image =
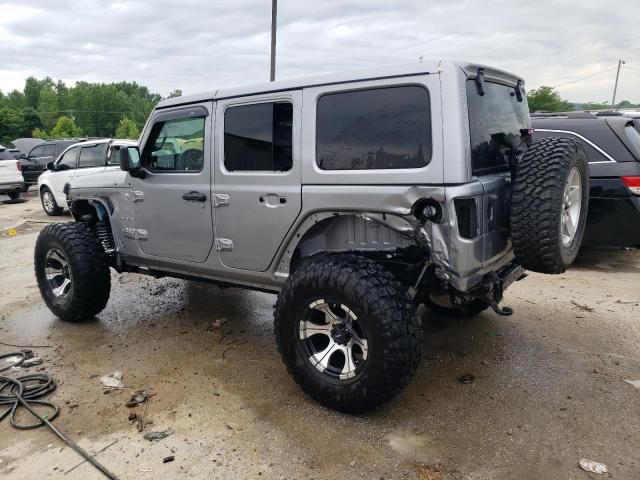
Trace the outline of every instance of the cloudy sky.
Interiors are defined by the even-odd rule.
[[[495,0],[279,0],[277,78],[288,78],[323,72],[338,71],[417,61],[418,57],[461,59],[497,66],[525,77],[529,90],[542,84],[557,86],[562,96],[573,101],[610,101],[619,57],[625,60],[617,98],[640,102],[640,0],[542,0],[523,2]],[[138,0],[134,1],[86,0],[0,0],[0,89],[5,92],[15,88],[22,89],[26,76],[49,76],[71,83],[80,80],[104,82],[134,80],[164,95],[177,88],[190,93],[227,86],[268,81],[271,0]]]

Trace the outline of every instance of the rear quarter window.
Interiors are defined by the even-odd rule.
[[[327,94],[319,98],[317,105],[316,159],[318,167],[324,170],[352,170],[420,168],[428,164],[431,157],[431,126],[429,92],[422,86],[395,86]]]

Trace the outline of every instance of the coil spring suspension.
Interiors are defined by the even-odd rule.
[[[103,220],[98,222],[97,221],[95,228],[96,232],[105,252],[108,255],[112,255],[115,251],[115,244],[109,223]]]

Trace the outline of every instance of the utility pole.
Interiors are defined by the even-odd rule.
[[[277,0],[272,0],[272,9],[271,32],[271,53],[270,76],[270,81],[275,81],[276,51],[276,39],[277,17]]]
[[[615,108],[615,101],[618,83],[621,66],[625,64],[625,60],[619,59],[617,70],[616,78],[614,88],[612,100],[611,104],[611,108]]]

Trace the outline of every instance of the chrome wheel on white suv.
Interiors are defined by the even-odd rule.
[[[62,213],[63,209],[58,206],[53,194],[49,188],[45,186],[41,190],[41,199],[42,205],[44,210],[47,215],[52,216],[60,215]]]

